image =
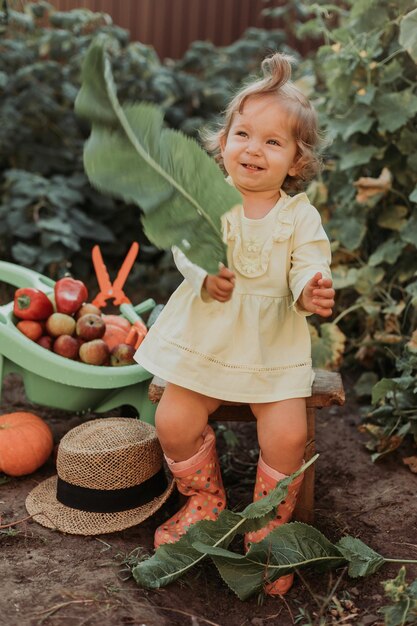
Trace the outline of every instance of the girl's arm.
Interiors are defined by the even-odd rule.
[[[293,238],[293,246],[289,276],[289,284],[293,297],[293,306],[297,313],[304,315],[315,313],[328,317],[334,303],[334,291],[332,285],[330,266],[331,258],[330,244],[321,222],[320,213],[311,205],[306,205],[299,208],[295,220],[295,226]]]

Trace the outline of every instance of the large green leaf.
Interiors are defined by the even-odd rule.
[[[195,141],[178,132],[163,127],[163,113],[158,107],[144,103],[121,106],[118,100],[106,47],[106,38],[99,37],[89,48],[83,67],[81,89],[77,97],[75,106],[78,114],[88,119],[92,125],[92,131],[84,151],[84,166],[91,183],[102,191],[139,206],[143,211],[142,221],[145,232],[150,241],[160,248],[168,249],[175,244],[193,261],[211,273],[217,273],[219,262],[226,262],[225,245],[222,240],[221,215],[242,201],[240,194],[226,182],[218,166]]]

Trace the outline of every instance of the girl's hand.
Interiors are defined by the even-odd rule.
[[[334,304],[335,291],[332,286],[334,284],[330,278],[323,278],[321,273],[317,272],[313,278],[306,284],[298,300],[299,305],[308,312],[317,314],[323,317],[328,317],[332,315],[332,308]]]
[[[225,302],[231,299],[235,283],[235,273],[224,266],[222,266],[217,275],[207,275],[203,283],[203,284],[210,297],[220,302]]]

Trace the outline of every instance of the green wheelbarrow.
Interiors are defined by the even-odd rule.
[[[95,366],[67,359],[46,349],[29,339],[15,327],[12,302],[0,307],[0,401],[4,378],[11,373],[20,374],[28,400],[34,403],[79,413],[92,411],[101,413],[126,405],[133,407],[141,419],[149,423],[154,423],[155,406],[148,400],[148,387],[152,375],[137,364],[120,367]],[[53,293],[55,281],[39,273],[12,263],[0,261],[0,281],[16,287],[33,287],[41,290],[47,294]],[[156,301],[149,299],[133,308],[139,315],[154,308]]]

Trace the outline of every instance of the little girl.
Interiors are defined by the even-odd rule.
[[[215,151],[229,177],[228,181],[241,192],[243,204],[223,215],[223,235],[228,248],[228,267],[221,266],[217,275],[210,275],[189,261],[179,249],[173,248],[174,260],[185,279],[172,296],[135,355],[135,359],[146,369],[168,382],[156,414],[157,433],[178,489],[189,498],[179,512],[156,530],[154,547],[177,541],[190,525],[202,519],[216,519],[226,502],[216,451],[214,434],[207,419],[223,402],[249,403],[256,420],[260,452],[253,500],[264,497],[277,483],[302,465],[306,439],[306,397],[311,395],[313,376],[310,339],[306,316],[313,313],[326,317],[331,316],[334,299],[330,269],[330,247],[318,213],[305,194],[287,195],[287,190],[297,190],[318,172],[319,161],[315,151],[318,144],[317,117],[310,103],[291,81],[290,57],[275,54],[262,62],[263,78],[244,87],[233,99],[227,109],[221,129],[210,136],[208,147]],[[245,537],[245,547],[261,540],[275,527],[290,519],[302,479],[302,475],[290,485],[287,498],[278,507],[275,519],[264,528]],[[268,585],[267,593],[284,594],[292,584],[292,575],[287,575]]]

